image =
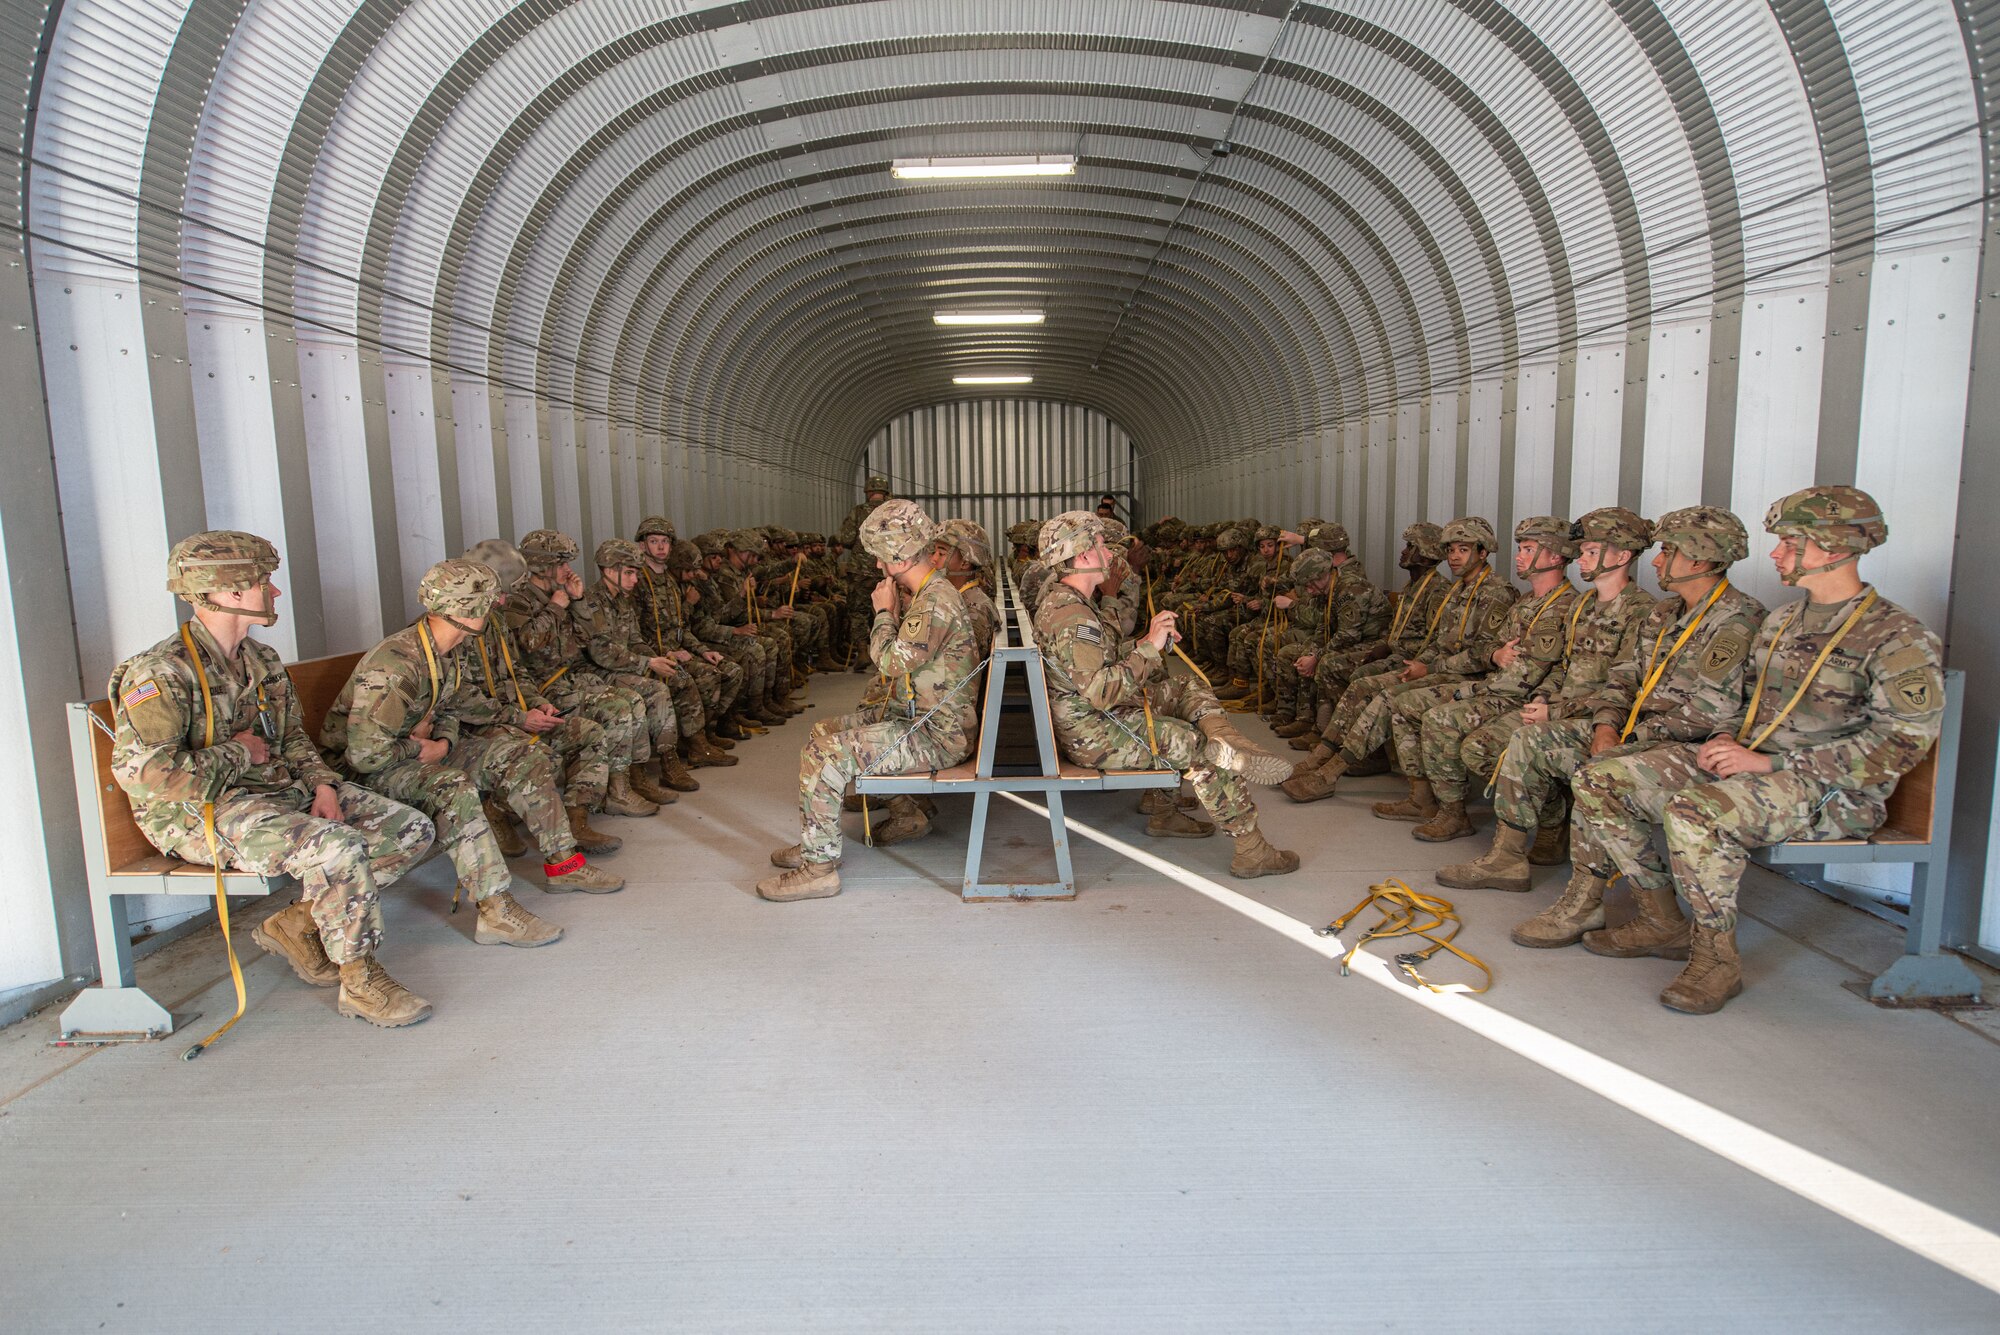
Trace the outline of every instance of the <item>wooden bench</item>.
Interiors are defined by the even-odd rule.
[[[1098,770],[1063,760],[1054,734],[1045,669],[1028,613],[1010,576],[1002,579],[1001,616],[990,661],[973,760],[940,771],[866,776],[855,780],[856,791],[864,796],[968,794],[974,801],[960,897],[967,902],[1013,899],[1074,899],[1076,892],[1062,803],[1065,793],[1178,788],[1182,779],[1176,770]],[[984,883],[979,877],[992,793],[1040,793],[1046,802],[1057,879],[1038,883]],[[998,758],[1005,716],[1020,716],[1019,701],[1008,699],[1009,667],[1021,669],[1036,760],[1028,765],[1004,765]]]
[[[1911,865],[1913,869],[1910,904],[1907,913],[1886,913],[1903,920],[1906,930],[1905,954],[1869,985],[1870,998],[1885,1004],[1942,1001],[1977,1001],[1980,990],[1979,978],[1962,959],[1941,949],[1953,802],[1963,708],[1964,673],[1953,669],[1945,674],[1945,708],[1939,737],[1925,758],[1902,778],[1890,796],[1884,826],[1869,838],[1816,841],[1796,840],[1754,851],[1752,858],[1832,896],[1879,913],[1885,908],[1825,879],[1825,867],[1834,864],[1870,863]]]
[[[126,897],[156,895],[210,897],[216,888],[213,868],[158,853],[137,828],[127,796],[111,775],[113,718],[108,700],[69,704],[68,718],[101,983],[81,991],[60,1016],[59,1031],[63,1040],[110,1041],[164,1037],[174,1030],[174,1018],[136,984]],[[295,663],[287,669],[307,734],[316,734],[326,712],[361,656],[353,653]],[[227,894],[251,897],[270,894],[289,879],[225,869],[222,880]]]

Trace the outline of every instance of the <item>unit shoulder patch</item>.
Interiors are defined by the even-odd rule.
[[[1699,670],[1703,676],[1712,680],[1720,680],[1744,660],[1750,646],[1749,637],[1737,629],[1731,628],[1718,633],[1703,649]]]
[[[1904,672],[1891,679],[1884,688],[1892,709],[1906,717],[1919,717],[1930,714],[1939,707],[1942,698],[1937,674],[1927,668],[1916,668]]]

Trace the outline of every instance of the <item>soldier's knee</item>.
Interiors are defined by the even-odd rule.
[[[1701,786],[1680,792],[1665,805],[1662,820],[1671,840],[1709,843],[1719,826],[1727,800],[1707,786]]]

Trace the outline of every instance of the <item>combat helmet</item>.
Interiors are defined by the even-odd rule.
[[[1636,512],[1621,506],[1610,506],[1591,510],[1571,525],[1571,538],[1577,542],[1594,541],[1616,549],[1634,552],[1643,551],[1654,542],[1654,525]]]
[[[940,540],[954,547],[974,569],[990,565],[991,554],[985,531],[979,524],[967,518],[953,518],[940,526],[939,534]]]
[[[243,531],[217,530],[194,534],[176,543],[168,555],[167,590],[195,606],[222,613],[254,619],[267,626],[277,624],[275,601],[267,594],[263,611],[221,607],[206,596],[213,592],[239,592],[261,588],[281,564],[281,558],[269,540]]]
[[[1490,522],[1481,516],[1463,516],[1452,521],[1443,528],[1440,541],[1445,548],[1456,543],[1465,543],[1477,546],[1490,553],[1498,549],[1497,538]]]
[[[1038,535],[1037,550],[1039,559],[1051,569],[1060,570],[1072,569],[1075,559],[1094,549],[1102,532],[1102,520],[1091,511],[1076,510],[1061,513],[1043,524]]]
[[[552,529],[536,529],[521,538],[519,549],[531,573],[540,574],[575,559],[580,550],[577,541],[568,535]]]
[[[1671,547],[1688,558],[1724,567],[1744,558],[1748,552],[1748,534],[1740,519],[1728,510],[1707,506],[1694,506],[1671,511],[1661,516],[1654,526],[1654,540],[1663,547]]]
[[[1842,554],[1842,559],[1809,571],[1803,567],[1803,551],[1795,553],[1790,571],[1780,569],[1780,579],[1789,586],[1797,583],[1802,577],[1843,566],[1885,542],[1889,532],[1880,508],[1871,495],[1853,486],[1813,486],[1796,492],[1770,505],[1763,522],[1767,531],[1782,538],[1793,537],[1811,541],[1827,552]]]
[[[674,524],[667,517],[655,515],[647,517],[640,522],[635,533],[634,541],[643,542],[647,537],[660,536],[673,541],[678,541]]]
[[[696,548],[703,557],[720,556],[726,555],[726,545],[720,533],[709,532],[698,535],[693,541]]]
[[[1437,525],[1424,520],[1408,525],[1401,536],[1404,544],[1414,550],[1422,560],[1434,564],[1443,559],[1445,544],[1442,529]]]
[[[485,565],[495,573],[499,595],[505,596],[510,593],[527,577],[528,566],[520,550],[503,539],[491,538],[481,541],[465,553],[465,559]]]
[[[893,498],[893,489],[888,477],[880,475],[869,475],[864,485],[864,496],[879,493]]]
[[[643,562],[643,553],[636,543],[623,539],[611,538],[600,542],[594,553],[594,563],[602,570],[625,568],[638,568]]]
[[[499,581],[493,569],[475,560],[456,558],[439,562],[430,568],[419,583],[418,599],[427,612],[443,618],[469,634],[479,633],[477,628],[467,624],[465,620],[485,618],[490,612],[499,589]]]
[[[1225,552],[1236,550],[1247,549],[1250,544],[1249,535],[1244,528],[1236,525],[1229,525],[1222,528],[1215,536],[1215,545],[1217,550]]]
[[[1543,515],[1521,519],[1515,526],[1514,537],[1516,541],[1534,541],[1542,550],[1556,553],[1572,561],[1579,553],[1577,540],[1572,536],[1572,526],[1568,520],[1557,516]]]
[[[1308,548],[1330,554],[1350,550],[1351,542],[1350,535],[1343,525],[1336,522],[1316,521],[1303,531]]]
[[[1291,576],[1296,588],[1303,589],[1328,576],[1334,570],[1332,553],[1326,550],[1315,547],[1302,552],[1292,565]]]
[[[915,501],[892,499],[877,507],[860,525],[859,538],[865,550],[879,561],[885,563],[898,563],[916,560],[935,544],[940,532],[936,523]]]

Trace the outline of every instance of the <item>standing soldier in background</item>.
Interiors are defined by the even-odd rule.
[[[1779,541],[1770,555],[1783,583],[1804,589],[1805,599],[1768,613],[1751,654],[1755,676],[1742,724],[1733,734],[1592,762],[1576,779],[1577,805],[1598,844],[1634,886],[1685,894],[1693,913],[1687,965],[1659,996],[1667,1008],[1696,1015],[1717,1012],[1744,987],[1736,938],[1740,880],[1751,850],[1791,839],[1860,839],[1879,830],[1895,783],[1923,759],[1940,732],[1945,699],[1939,640],[1918,619],[1863,582],[1855,563],[1887,538],[1887,525],[1873,497],[1853,487],[1815,485],[1772,504],[1764,525]],[[1650,836],[1654,824],[1664,827],[1672,880],[1661,872]]]
[[[514,589],[526,578],[526,562],[513,544],[488,538],[469,550],[465,559],[487,566],[496,575],[495,609],[471,644],[480,667],[480,682],[506,725],[534,736],[554,750],[565,810],[576,845],[591,854],[615,852],[623,842],[590,826],[587,813],[600,807],[612,815],[638,817],[655,815],[660,808],[635,794],[625,773],[632,740],[630,718],[621,710],[607,711],[613,722],[609,727],[581,713],[565,714],[530,681],[524,681],[504,610]],[[489,796],[483,806],[504,855],[511,858],[527,852],[504,805]]]
[[[1284,762],[1249,745],[1211,693],[1191,682],[1166,677],[1162,657],[1174,638],[1175,614],[1155,614],[1145,635],[1122,657],[1091,596],[1114,560],[1095,515],[1071,510],[1047,522],[1042,531],[1038,554],[1061,574],[1036,615],[1035,628],[1046,666],[1054,728],[1063,752],[1076,764],[1115,768],[1173,768],[1187,777],[1203,806],[1235,841],[1230,873],[1242,879],[1297,871],[1299,856],[1272,846],[1259,829],[1256,809],[1243,782],[1275,783],[1287,772]],[[1215,829],[1171,807],[1150,819],[1147,832],[1156,837],[1205,837]]]
[[[730,715],[742,699],[745,675],[740,667],[701,642],[689,627],[679,580],[668,569],[677,539],[672,522],[658,515],[641,521],[635,541],[641,550],[640,585],[634,592],[642,648],[650,647],[652,654],[671,658],[690,678],[698,691],[706,724],[706,739],[711,749],[725,752],[746,736]]]
[[[948,768],[971,754],[975,712],[969,679],[979,662],[971,625],[956,589],[932,562],[938,527],[915,502],[898,500],[880,506],[861,524],[859,538],[886,574],[870,595],[874,614],[870,640],[870,658],[891,689],[885,706],[817,724],[800,758],[801,840],[771,856],[784,873],[757,884],[758,895],[770,901],[789,901],[838,895],[842,837],[839,822],[844,789],[863,773],[897,773]],[[909,594],[909,606],[899,619],[896,613],[899,589]]]
[[[492,570],[475,562],[449,559],[430,568],[417,590],[425,615],[363,656],[327,713],[318,738],[324,748],[371,789],[425,811],[436,826],[438,840],[477,906],[476,942],[537,947],[559,939],[563,930],[526,911],[511,895],[512,877],[480,805],[483,792],[498,791],[532,830],[542,851],[548,890],[604,893],[622,888],[623,882],[589,865],[569,830],[556,792],[553,753],[512,728],[493,727],[483,735],[464,736],[465,725],[499,724],[500,712],[467,669],[463,645],[481,632],[498,585]]]
[[[690,756],[710,754],[697,742],[706,724],[692,679],[671,658],[643,651],[633,593],[644,561],[636,545],[618,538],[602,541],[593,554],[601,576],[569,608],[591,664],[613,684],[633,691],[646,701],[659,777],[665,786],[684,793],[700,789],[688,766]]]
[[[276,651],[248,636],[252,626],[275,626],[279,556],[270,542],[249,533],[211,530],[182,540],[169,553],[167,589],[193,607],[193,616],[174,636],[117,666],[107,688],[115,727],[110,770],[131,803],[133,820],[152,847],[187,862],[297,878],[304,897],[266,918],[251,933],[261,947],[286,959],[300,979],[315,986],[339,986],[336,1010],[384,1028],[413,1024],[431,1015],[431,1005],[400,986],[374,959],[384,937],[378,893],[416,865],[433,841],[433,825],[421,812],[339,778],[304,731],[288,676]]]

